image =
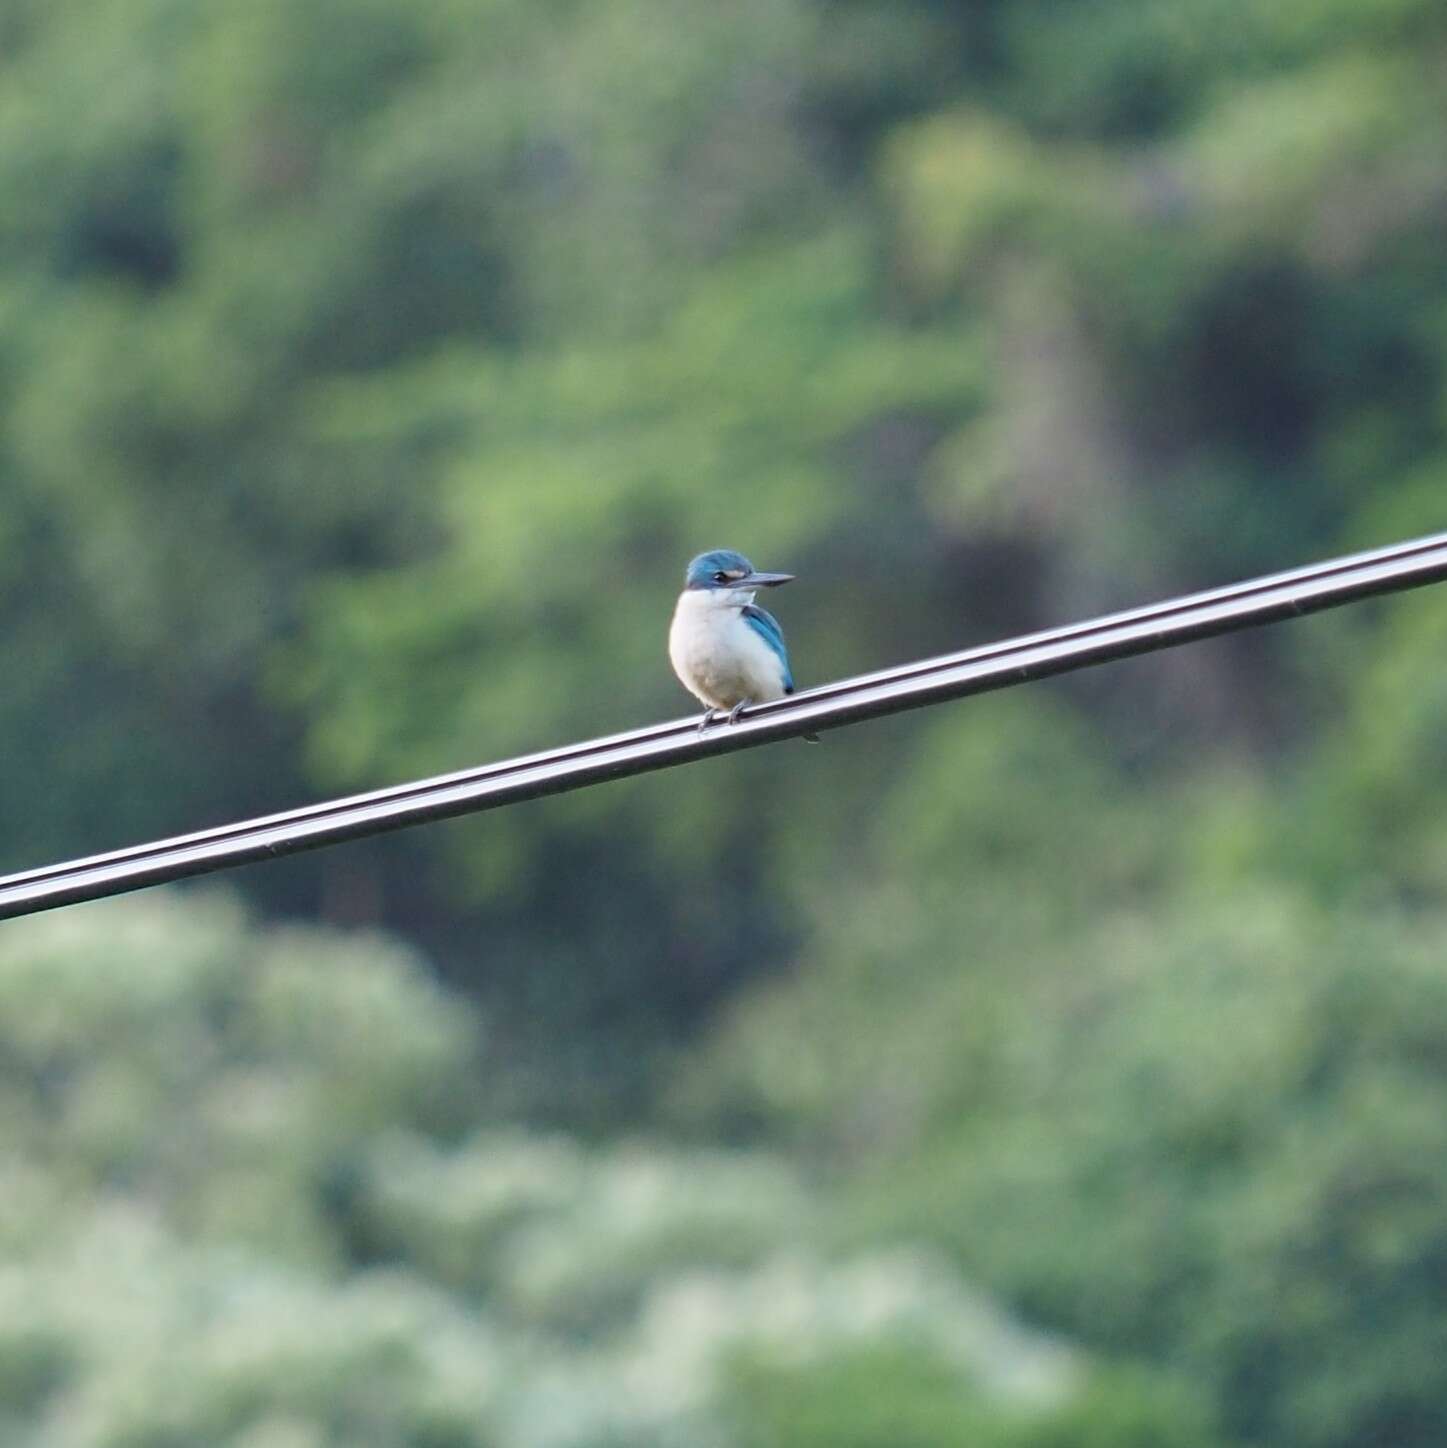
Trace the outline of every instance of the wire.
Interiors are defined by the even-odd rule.
[[[700,732],[695,716],[402,785],[0,877],[0,920],[436,820],[532,799],[1018,684],[1447,579],[1447,532],[829,684],[746,710],[735,724],[717,723]]]

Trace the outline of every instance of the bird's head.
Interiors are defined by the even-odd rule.
[[[692,560],[686,572],[686,591],[727,592],[751,592],[760,588],[778,586],[793,580],[793,574],[758,572],[746,557],[732,550],[713,550],[699,555]]]

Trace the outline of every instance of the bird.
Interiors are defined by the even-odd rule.
[[[732,725],[746,705],[779,699],[794,692],[794,683],[782,629],[772,614],[755,604],[756,591],[793,582],[794,574],[759,572],[745,556],[733,550],[717,549],[698,554],[686,568],[684,588],[678,598],[669,633],[669,658],[680,683],[706,707],[698,729],[702,733],[722,710]]]

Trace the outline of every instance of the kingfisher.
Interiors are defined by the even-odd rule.
[[[669,635],[669,657],[678,679],[706,708],[698,729],[702,732],[720,711],[727,711],[727,722],[734,723],[744,706],[779,699],[795,691],[782,629],[775,617],[753,602],[759,589],[777,587],[792,581],[795,575],[757,571],[746,557],[733,550],[714,550],[696,556],[687,567],[684,588],[677,601]]]

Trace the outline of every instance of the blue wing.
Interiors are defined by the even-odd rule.
[[[746,622],[774,653],[778,659],[782,669],[784,691],[787,695],[795,690],[782,629],[777,620],[767,611],[750,603],[743,608],[742,613]]]

